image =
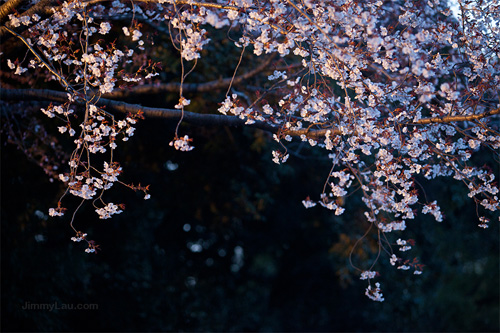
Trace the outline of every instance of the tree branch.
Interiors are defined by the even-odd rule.
[[[451,116],[437,117],[427,118],[421,119],[415,122],[409,123],[413,125],[419,124],[444,123],[448,123],[466,121],[470,121],[477,120],[497,114],[500,114],[500,108],[495,109],[480,114],[468,115],[461,115]]]
[[[274,55],[268,58],[256,68],[248,72],[236,77],[232,81],[232,78],[226,78],[203,83],[184,83],[182,86],[184,92],[209,92],[221,88],[226,88],[231,84],[237,84],[254,76],[266,69],[275,57]],[[105,97],[116,98],[121,98],[129,96],[131,94],[156,94],[166,92],[180,92],[181,83],[168,83],[166,84],[150,84],[132,87],[130,90],[119,90],[105,95]]]
[[[196,125],[204,125],[229,126],[240,127],[247,126],[260,129],[272,133],[277,133],[278,128],[263,122],[257,121],[253,124],[249,125],[244,125],[246,121],[234,116],[228,116],[216,114],[202,114],[188,111],[184,111],[183,121]],[[182,111],[177,109],[159,108],[146,107],[136,104],[132,104],[108,99],[104,98],[100,98],[96,104],[98,107],[104,107],[108,111],[112,110],[124,113],[134,113],[143,112],[146,117],[179,120],[182,115]],[[67,93],[48,89],[8,89],[0,88],[0,96],[3,101],[10,100],[24,100],[29,99],[42,100],[46,100],[64,103],[68,101]],[[83,100],[77,101],[74,104],[85,104]]]
[[[30,44],[27,40],[26,40],[20,35],[10,29],[5,27],[5,29],[13,35],[20,39],[28,48],[37,59],[55,76],[59,79],[60,83],[67,89],[73,91],[75,91],[63,77],[57,73],[57,71],[46,61],[42,58]]]
[[[18,7],[24,0],[9,0],[6,2],[1,6],[0,7],[0,22],[3,22],[7,15]]]
[[[325,138],[326,133],[330,130],[332,135],[341,135],[341,132],[335,128],[288,130],[259,121],[252,124],[245,124],[246,121],[234,116],[228,116],[220,114],[205,114],[187,111],[184,111],[183,121],[190,124],[201,126],[224,126],[241,127],[245,126],[262,130],[275,134],[279,132],[283,135],[288,135],[296,137],[304,135],[309,138],[314,139],[318,139]],[[136,104],[132,104],[100,97],[96,105],[100,107],[104,107],[107,111],[115,111],[123,113],[132,113],[143,112],[146,117],[179,120],[183,111],[176,109],[146,107]],[[63,103],[68,101],[67,93],[48,89],[10,89],[0,88],[0,98],[2,101],[15,100],[45,100]],[[421,124],[442,123],[446,123],[476,120],[490,116],[500,114],[500,108],[476,115],[462,116],[453,116],[426,118],[420,120],[409,124],[414,125]],[[86,102],[81,99],[74,103],[83,105]]]
[[[27,10],[18,16],[27,16],[31,17],[33,14],[37,14],[43,17],[44,17],[48,10],[49,6],[53,1],[54,0],[41,0],[41,1],[31,7]],[[8,21],[4,26],[0,27],[0,41],[1,39],[3,44],[3,41],[4,37],[9,34],[9,32],[7,28],[13,29],[12,25]],[[22,29],[24,31],[28,27],[23,26]],[[23,31],[19,31],[20,28],[16,30],[18,30],[18,34],[19,33]]]
[[[188,0],[176,0],[174,5],[186,5],[211,8],[222,9],[238,11],[240,8],[236,6],[225,5],[221,4],[213,3],[199,2]],[[82,2],[87,4],[89,5],[108,1],[110,0],[84,0]],[[137,0],[138,2],[149,3],[159,3],[159,1],[157,0]],[[168,2],[164,2],[165,5],[173,5],[173,3]]]

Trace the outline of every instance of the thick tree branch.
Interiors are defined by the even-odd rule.
[[[234,6],[226,5],[214,3],[199,2],[188,0],[176,0],[174,5],[186,5],[211,8],[222,9],[238,11],[241,8]],[[83,0],[82,2],[90,5],[102,2],[106,2],[110,0]],[[157,0],[137,0],[137,2],[150,3],[159,3],[159,1]],[[171,5],[172,3],[168,2],[164,2],[165,5]]]
[[[449,123],[467,121],[472,121],[477,120],[491,116],[496,114],[500,114],[500,107],[483,113],[471,115],[461,115],[451,116],[437,117],[427,118],[421,119],[415,122],[412,122],[413,125],[417,124],[421,124],[421,125],[425,124],[438,123]]]
[[[182,86],[183,92],[209,92],[215,90],[215,89],[226,88],[231,84],[237,84],[254,76],[266,69],[275,57],[274,55],[268,58],[257,67],[250,71],[234,78],[226,78],[203,83],[184,83]],[[166,84],[151,84],[132,87],[130,90],[118,90],[105,95],[105,97],[116,98],[122,98],[130,95],[131,94],[156,94],[166,92],[180,92],[181,83],[168,83]]]
[[[209,125],[242,127],[247,126],[274,133],[278,132],[278,128],[263,122],[256,122],[250,125],[245,125],[245,121],[237,117],[214,114],[202,114],[188,111],[184,111],[183,121],[196,125]],[[119,101],[112,100],[104,98],[100,98],[96,104],[98,107],[104,107],[108,111],[117,111],[123,113],[136,113],[140,111],[147,117],[179,120],[182,115],[182,111],[177,109],[159,108],[146,107],[136,104],[131,104]],[[12,100],[23,100],[32,99],[53,101],[63,103],[68,101],[67,93],[63,92],[45,89],[6,89],[0,88],[0,96],[3,101]],[[79,103],[84,104],[83,100]]]
[[[55,1],[53,0],[42,0],[37,3],[21,14],[20,16],[32,16],[33,14],[37,14],[43,17],[46,16],[50,6],[49,5]],[[192,2],[185,0],[180,0],[175,2],[176,5],[183,5],[188,4],[192,6],[204,7],[222,9],[239,11],[237,10],[241,9],[237,7],[211,3],[197,2]],[[19,5],[17,2],[21,2],[25,0],[11,0],[6,3],[0,7],[0,19],[6,16],[12,9]],[[8,31],[4,27],[13,28],[9,21],[5,26],[0,27],[0,40],[8,36]],[[104,2],[109,2],[109,0],[86,0],[82,1],[88,5]],[[158,3],[158,0],[138,0],[138,2],[151,3]],[[25,30],[26,27],[22,27],[22,31],[16,31],[19,33]],[[8,4],[12,2],[12,5],[8,5]],[[170,3],[165,3],[166,6]]]
[[[37,14],[41,16],[42,17],[46,16],[47,11],[48,11],[50,6],[49,5],[54,1],[52,0],[41,0],[36,4],[31,7],[20,15],[21,16],[27,16],[31,17],[32,15]],[[12,25],[8,21],[4,26],[0,27],[0,40],[5,38],[6,35],[10,35],[8,30],[7,28],[13,29]],[[27,27],[23,26],[18,29],[17,28],[17,33],[24,31]]]
[[[245,125],[246,121],[234,116],[228,116],[220,114],[205,114],[187,111],[184,111],[183,121],[190,124],[202,126],[224,126],[241,127],[245,126],[260,129],[275,134],[279,132],[284,135],[297,136],[305,135],[306,137],[314,139],[320,139],[325,137],[326,133],[330,130],[332,135],[340,135],[341,133],[337,128],[288,130],[284,130],[264,122],[258,121],[252,124]],[[104,107],[106,111],[115,111],[123,113],[132,113],[143,112],[146,117],[179,120],[183,111],[176,109],[146,107],[136,104],[132,104],[100,97],[96,105],[100,107]],[[15,100],[45,100],[63,103],[68,101],[67,93],[59,91],[44,89],[8,89],[0,88],[0,99],[4,101]],[[476,115],[437,117],[429,118],[425,118],[410,124],[415,125],[419,125],[435,123],[447,123],[477,120],[493,115],[500,114],[500,108]],[[81,99],[75,103],[85,104],[84,100]]]
[[[21,3],[25,1],[26,0],[9,0],[6,2],[1,6],[0,7],[0,22],[3,22],[9,13],[10,13],[18,7]]]

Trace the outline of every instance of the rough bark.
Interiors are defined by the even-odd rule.
[[[6,2],[1,6],[0,7],[0,22],[4,22],[5,19],[8,15],[9,14],[17,8],[18,8],[20,4],[24,2],[26,0],[10,0]]]

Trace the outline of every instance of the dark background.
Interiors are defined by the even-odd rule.
[[[78,202],[67,196],[63,204],[71,209],[65,217],[48,218],[48,209],[55,206],[64,189],[60,182],[51,182],[42,169],[28,160],[23,152],[7,142],[8,127],[3,126],[1,154],[1,331],[464,331],[499,332],[499,229],[497,215],[486,230],[479,228],[474,202],[467,197],[464,185],[451,179],[437,179],[430,183],[420,178],[418,190],[430,201],[438,200],[445,215],[445,221],[439,224],[430,215],[421,215],[409,223],[406,232],[386,235],[392,243],[398,238],[416,239],[416,246],[406,254],[409,259],[416,257],[426,266],[421,276],[389,266],[389,257],[383,254],[374,268],[382,274],[376,280],[382,284],[385,302],[372,302],[364,294],[367,284],[349,262],[350,250],[368,228],[360,198],[355,195],[345,199],[346,214],[337,217],[321,206],[306,210],[300,202],[308,196],[318,199],[331,166],[322,149],[309,149],[298,141],[288,144],[291,156],[285,165],[275,165],[270,152],[278,147],[269,134],[246,128],[181,126],[179,134],[194,137],[195,150],[185,153],[176,151],[168,145],[174,136],[175,122],[147,119],[138,123],[134,137],[117,148],[115,159],[121,162],[124,172],[120,179],[128,183],[151,184],[151,199],[145,202],[142,195],[117,184],[106,194],[106,200],[127,205],[124,213],[101,221],[88,203],[76,214],[75,226],[101,245],[99,255],[85,254],[85,243],[73,243],[69,219]],[[224,31],[207,46],[196,69],[188,78],[187,82],[205,82],[232,75],[241,51],[228,42]],[[57,140],[62,151],[71,152],[74,147],[62,134],[37,142],[38,130],[53,134],[61,124],[40,115],[40,105],[2,103],[2,115],[28,109],[23,117],[17,117],[16,122],[30,134],[24,145],[39,147]],[[164,82],[178,82],[180,67],[177,52],[171,48],[168,36],[159,36],[153,50],[146,56],[163,63],[160,79]],[[353,252],[353,264],[367,270],[377,255],[376,236],[372,232]],[[197,96],[186,94],[192,101],[189,110],[214,113],[227,88]],[[127,101],[148,106],[173,107],[178,101],[178,93],[130,97]],[[95,310],[24,310],[27,304],[98,305]],[[264,86],[268,72],[236,87],[239,91]],[[475,165],[498,165],[487,150],[475,156]],[[245,56],[239,69],[243,73],[256,66],[251,57]],[[48,147],[41,148],[56,163],[65,157]],[[31,77],[30,87],[48,87],[42,77]],[[27,87],[24,83],[3,76],[4,80],[14,87]],[[243,261],[235,266],[235,250],[243,249]],[[177,170],[168,170],[167,163],[178,165]],[[67,172],[65,163],[59,169]]]
[[[456,181],[439,180],[429,184],[421,182],[429,199],[440,199],[446,218],[441,224],[424,215],[409,224],[405,234],[387,234],[393,242],[399,237],[416,239],[417,244],[408,256],[417,256],[425,266],[422,276],[398,270],[388,264],[388,257],[383,255],[375,269],[380,271],[385,303],[374,303],[364,295],[366,284],[347,262],[350,248],[369,226],[362,216],[362,205],[356,196],[346,199],[347,214],[337,217],[319,206],[306,210],[300,202],[308,195],[316,199],[331,165],[313,150],[303,150],[280,167],[271,161],[271,150],[275,145],[260,131],[248,129],[180,127],[195,138],[195,150],[182,154],[168,147],[176,123],[146,120],[139,124],[135,136],[118,150],[117,160],[121,160],[124,168],[123,180],[151,184],[151,199],[144,202],[141,195],[118,185],[109,191],[109,200],[127,205],[125,212],[108,220],[99,220],[89,204],[77,213],[76,229],[84,230],[102,246],[99,255],[85,254],[85,243],[72,243],[68,217],[50,218],[47,213],[64,189],[61,184],[49,182],[42,169],[31,163],[12,145],[2,145],[1,194],[2,256],[2,331],[396,331],[499,331],[499,233],[497,220],[486,230],[478,228],[474,205],[466,196],[463,186]],[[22,310],[27,303],[98,304],[97,310]],[[366,269],[375,257],[374,238],[369,239],[353,254],[354,264]],[[244,250],[243,266],[235,270],[233,257],[237,246]],[[179,166],[171,172],[165,165],[169,161]],[[190,251],[194,243],[200,244],[201,253]],[[290,146],[297,152],[301,143],[295,143]],[[44,241],[37,241],[35,235],[43,235]],[[75,204],[70,198],[67,203],[70,208]]]

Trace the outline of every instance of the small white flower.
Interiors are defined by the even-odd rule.
[[[50,208],[49,211],[49,216],[53,216],[51,217],[58,216],[62,216],[65,214],[61,212],[60,212],[53,208]]]
[[[142,33],[138,30],[134,30],[133,33],[132,37],[132,41],[139,41],[139,40],[142,35]]]
[[[177,139],[175,139],[169,143],[169,145],[174,147],[176,150],[185,151],[189,151],[195,148],[188,143],[193,140],[191,139],[186,135],[185,136]]]
[[[285,163],[289,157],[289,154],[286,154],[286,155],[279,151],[272,151],[273,159],[271,160],[277,164]]]
[[[182,96],[179,100],[179,103],[176,105],[175,106],[176,109],[181,109],[185,106],[189,105],[190,104],[190,100],[186,99],[183,97]]]
[[[21,22],[17,17],[12,14],[9,14],[8,16],[10,20],[10,25],[11,23],[12,27],[19,27]]]
[[[316,203],[314,202],[308,197],[308,198],[305,199],[307,200],[303,200],[302,203],[303,204],[305,208],[310,208],[316,206]]]
[[[367,296],[374,301],[378,301],[380,302],[384,301],[384,300],[380,287],[380,283],[376,282],[374,290],[371,285],[369,285],[365,292],[366,297]]]
[[[111,25],[107,22],[103,22],[100,24],[100,28],[99,33],[103,35],[107,34],[110,30],[111,29]]]
[[[7,59],[7,64],[10,69],[14,69],[16,68],[15,64],[12,63],[10,59]]]
[[[64,182],[67,182],[69,179],[69,177],[63,174],[59,174],[59,179]]]
[[[361,280],[372,279],[376,276],[377,272],[373,271],[363,271],[360,278]]]
[[[19,66],[17,66],[16,69],[15,73],[13,74],[20,75],[27,71],[28,70],[27,68],[23,68]]]
[[[134,134],[135,129],[134,127],[130,127],[126,130],[126,134],[129,136],[133,136]]]

